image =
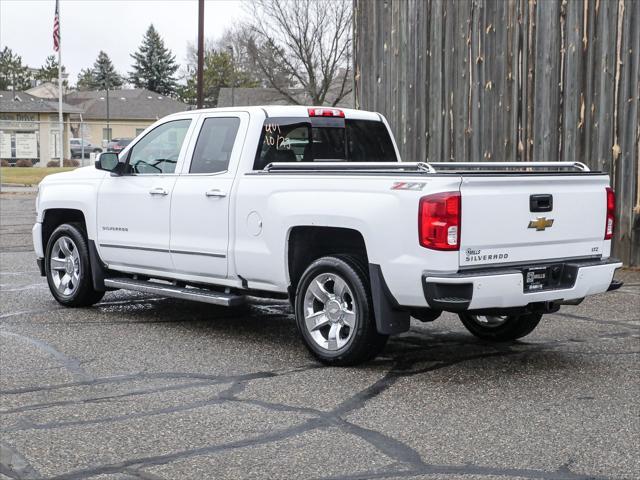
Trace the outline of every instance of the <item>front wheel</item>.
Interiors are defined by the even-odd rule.
[[[94,290],[91,275],[91,269],[87,244],[81,227],[77,224],[62,224],[54,231],[48,241],[45,257],[45,267],[47,280],[51,293],[60,304],[71,307],[80,307],[94,305],[104,296],[104,292]]]
[[[484,340],[498,342],[506,342],[515,340],[523,337],[529,334],[536,328],[542,317],[542,314],[536,313],[532,313],[517,315],[480,315],[465,313],[460,313],[459,316],[466,329],[475,336]]]
[[[327,365],[342,366],[358,364],[374,357],[382,350],[388,337],[377,332],[374,317],[368,278],[363,264],[357,257],[350,255],[325,256],[313,262],[304,272],[296,290],[295,311],[297,327],[309,351],[318,359]]]

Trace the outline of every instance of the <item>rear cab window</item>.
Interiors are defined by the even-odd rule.
[[[266,119],[263,126],[261,138],[254,164],[254,170],[260,170],[271,163],[278,162],[398,162],[397,157],[389,131],[382,121],[328,117],[272,117]]]

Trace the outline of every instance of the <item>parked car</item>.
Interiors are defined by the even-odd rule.
[[[107,152],[111,152],[120,153],[126,146],[130,144],[133,139],[131,138],[121,138],[117,139],[112,139],[107,145]]]
[[[607,174],[590,170],[581,163],[402,162],[385,118],[376,113],[347,109],[277,106],[191,111],[166,116],[117,155],[103,152],[94,166],[48,176],[40,183],[33,237],[37,262],[54,298],[65,307],[87,306],[99,301],[106,290],[126,289],[226,306],[241,305],[249,295],[290,298],[302,339],[312,354],[328,365],[350,365],[375,357],[390,335],[408,331],[411,317],[432,322],[444,311],[457,313],[467,330],[486,341],[512,341],[531,333],[546,313],[556,312],[563,304],[577,305],[587,296],[621,287],[612,275],[623,264],[610,256],[614,222],[614,195]]]
[[[80,138],[70,138],[70,149],[72,158],[81,158],[83,150],[84,147],[84,151],[85,159],[89,157],[91,153],[98,153],[102,152],[102,148],[96,146],[85,140]]]

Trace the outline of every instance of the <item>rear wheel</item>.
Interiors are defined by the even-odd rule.
[[[518,315],[480,315],[465,313],[460,313],[459,316],[462,322],[469,332],[479,338],[490,341],[501,342],[505,342],[512,341],[527,335],[535,329],[542,318],[542,314],[536,313],[530,313]]]
[[[50,291],[56,300],[64,306],[75,307],[91,306],[104,296],[104,292],[94,290],[91,275],[88,247],[81,227],[76,223],[60,225],[52,234],[48,242],[45,257],[45,265],[46,275]]]
[[[373,313],[368,277],[362,263],[357,257],[350,255],[338,255],[320,258],[312,263],[303,274],[296,291],[295,310],[297,326],[309,351],[323,363],[336,366],[353,365],[373,358],[382,350],[388,337],[377,332]]]

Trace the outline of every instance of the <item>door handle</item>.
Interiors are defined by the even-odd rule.
[[[160,195],[164,196],[168,195],[168,191],[162,187],[153,187],[149,192],[149,194],[154,195]]]
[[[208,197],[213,197],[222,198],[227,196],[228,195],[224,192],[218,189],[211,189],[207,191],[206,190],[205,195]]]

